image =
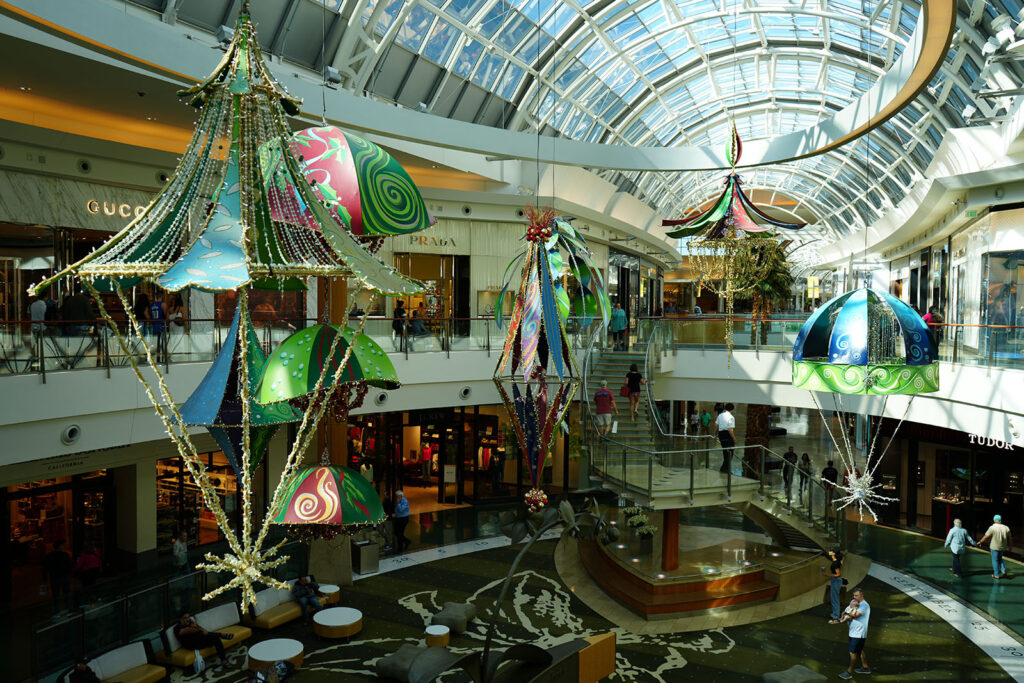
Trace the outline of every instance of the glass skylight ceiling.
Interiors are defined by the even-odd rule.
[[[733,123],[746,141],[803,130],[827,118],[863,94],[900,56],[919,19],[920,2],[893,0],[553,0],[326,0],[327,7],[361,11],[366,32],[382,45],[394,43],[507,101],[511,114],[503,120],[510,129],[611,144],[647,146],[723,145]],[[778,189],[818,216],[818,231],[837,237],[878,218],[886,207],[899,202],[926,168],[948,128],[966,125],[971,105],[983,121],[1002,114],[1012,105],[1011,97],[980,99],[987,64],[980,48],[995,31],[991,22],[1002,15],[1016,27],[1022,0],[959,1],[958,34],[943,67],[926,92],[874,132],[832,153],[745,174],[749,188]],[[669,215],[678,215],[716,193],[721,172],[664,174],[594,170]],[[1001,66],[1020,82],[1020,68],[1015,62]],[[381,50],[379,69],[388,69],[388,51]]]

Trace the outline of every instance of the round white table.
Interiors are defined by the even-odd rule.
[[[248,669],[255,671],[263,671],[279,661],[287,661],[291,663],[297,668],[301,666],[304,653],[303,644],[298,640],[283,638],[275,638],[256,643],[249,648],[248,655]]]
[[[362,627],[362,613],[357,609],[346,607],[335,607],[321,610],[315,613],[313,617],[315,635],[326,638],[347,638],[361,631]]]
[[[426,627],[425,632],[426,635],[425,640],[427,646],[434,647],[446,647],[450,641],[450,632],[449,627],[442,625],[431,625]]]
[[[321,604],[327,605],[334,604],[340,601],[340,586],[333,584],[325,584],[319,584],[319,593],[325,596]]]

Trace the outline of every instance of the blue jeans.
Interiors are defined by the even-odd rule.
[[[309,607],[312,606],[317,610],[323,609],[316,596],[308,595],[297,598],[296,600],[299,604],[302,610],[303,618],[307,620],[308,616]]]
[[[832,614],[831,618],[837,621],[840,617],[840,593],[842,586],[842,577],[832,577],[830,580],[830,595]]]
[[[51,578],[50,584],[55,612],[61,610],[61,594],[63,594],[64,610],[71,611],[72,607],[72,600],[70,586],[70,576],[61,576],[63,577]]]
[[[991,557],[993,569],[993,574],[997,577],[1006,573],[1003,557],[1004,550],[991,550]]]

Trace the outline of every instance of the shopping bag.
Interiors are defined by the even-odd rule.
[[[196,674],[202,673],[206,668],[206,664],[204,659],[199,649],[194,650],[195,658],[193,665],[193,673]]]
[[[623,397],[629,397],[631,392],[630,393],[629,384],[625,384],[620,387],[619,395]]]

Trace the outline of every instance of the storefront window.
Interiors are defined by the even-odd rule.
[[[115,537],[113,520],[109,518],[114,511],[112,481],[106,470],[99,470],[92,473],[35,481],[8,487],[4,493],[10,519],[7,553],[11,568],[11,595],[13,604],[25,604],[39,600],[43,558],[54,549],[57,542],[65,542],[63,549],[75,559],[85,549],[96,549],[102,558],[107,558],[112,550]]]
[[[985,293],[984,302],[984,320],[987,325],[1008,327],[989,330],[987,335],[991,351],[994,357],[1024,359],[1022,348],[1024,337],[1015,326],[1020,325],[1022,320],[1021,303],[1018,299],[1019,286],[1024,283],[1024,251],[1011,251],[1007,252],[994,252],[987,255],[987,277],[982,281]]]
[[[174,538],[183,530],[188,532],[190,545],[204,545],[222,540],[223,536],[212,514],[203,503],[201,492],[192,479],[180,457],[161,459],[157,463],[157,547],[162,552],[169,552]],[[218,451],[199,455],[204,462],[220,503],[229,521],[236,526],[240,523],[240,516],[236,476],[232,467],[222,452]]]
[[[982,342],[978,326],[982,321],[982,298],[981,294],[984,276],[983,254],[987,252],[989,244],[989,226],[987,221],[983,221],[975,226],[955,236],[952,240],[952,278],[951,287],[952,293],[950,307],[955,322],[967,326],[953,332],[960,334],[960,343],[966,348],[977,351]]]

